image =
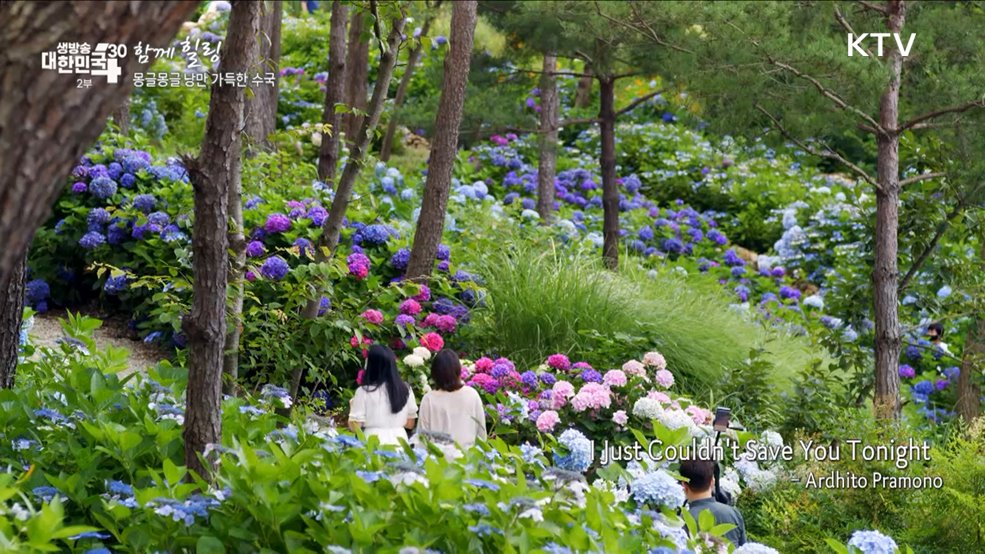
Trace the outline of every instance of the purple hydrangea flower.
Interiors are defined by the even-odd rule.
[[[597,370],[590,368],[582,370],[580,377],[584,382],[588,382],[603,383],[603,376]]]
[[[117,190],[117,183],[108,177],[98,177],[91,182],[89,186],[89,192],[93,194],[97,198],[105,200],[113,196]]]
[[[898,372],[900,377],[905,378],[912,378],[915,376],[915,372],[914,368],[908,365],[904,364],[899,366]]]
[[[319,307],[317,314],[319,317],[331,309],[331,302],[329,298],[323,295],[320,300]]]
[[[323,207],[319,206],[312,206],[308,211],[307,216],[312,222],[316,226],[321,227],[324,223],[328,216],[328,212]]]
[[[91,231],[85,234],[79,241],[79,245],[88,250],[92,250],[105,243],[107,238],[102,233]]]
[[[408,265],[410,256],[410,250],[406,248],[401,248],[391,257],[390,262],[391,266],[398,270],[402,271],[406,269]]]
[[[281,213],[276,213],[269,215],[263,228],[269,233],[279,233],[287,231],[291,228],[291,221],[289,217]]]
[[[442,272],[446,272],[447,273],[449,271],[450,265],[448,261],[442,261],[437,265],[437,269]]]
[[[708,239],[719,245],[723,245],[727,244],[728,240],[726,236],[722,233],[716,229],[712,229],[706,235]]]
[[[86,192],[88,187],[85,183],[81,182],[77,182],[73,184],[71,189],[74,194],[80,194]]]
[[[301,256],[308,256],[313,255],[314,249],[311,241],[303,237],[299,237],[294,241],[293,246],[299,247],[299,252]]]
[[[781,278],[785,276],[785,270],[782,266],[779,266],[772,268],[771,272],[770,272],[773,277],[777,278]]]
[[[246,248],[246,254],[251,257],[257,257],[261,256],[265,253],[265,249],[263,243],[259,241],[251,241]]]
[[[450,260],[450,254],[451,256],[450,248],[446,245],[440,244],[438,248],[436,258],[439,260]]]
[[[415,323],[415,319],[413,316],[405,314],[398,314],[395,319],[395,323],[398,327],[402,327],[413,326]]]
[[[783,286],[780,290],[780,297],[784,299],[791,299],[796,300],[801,297],[801,291],[795,288],[788,286]]]
[[[112,295],[116,295],[126,290],[127,286],[127,278],[124,274],[120,276],[108,278],[103,287],[103,291],[107,294]]]
[[[357,233],[360,237],[359,244],[365,244],[368,246],[378,246],[385,245],[391,237],[391,229],[384,225],[378,224],[373,224],[363,228]]]
[[[288,264],[284,259],[279,256],[273,256],[265,260],[260,269],[260,272],[263,277],[273,280],[279,280],[286,276],[290,269]]]
[[[153,211],[156,205],[156,198],[150,194],[141,194],[133,198],[132,203],[133,207],[145,214],[147,214]]]
[[[125,188],[132,188],[136,183],[136,177],[130,173],[126,173],[121,176],[120,180],[120,184]]]
[[[149,225],[154,225],[158,226],[162,228],[170,223],[170,216],[166,213],[161,211],[157,211],[152,213],[147,216],[147,220]]]

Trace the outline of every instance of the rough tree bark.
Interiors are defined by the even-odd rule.
[[[236,86],[220,86],[218,81],[212,88],[205,135],[199,157],[185,160],[194,192],[195,215],[192,240],[194,281],[192,310],[183,320],[182,327],[188,338],[188,381],[184,433],[186,466],[206,478],[211,478],[211,461],[207,466],[202,459],[207,445],[221,443],[222,366],[226,332],[226,292],[228,272],[228,195],[232,183],[239,178],[242,140],[241,135],[245,110],[244,89]],[[227,35],[220,54],[223,72],[243,73],[256,63],[257,50],[256,41],[261,4],[247,0],[233,1]]]
[[[981,392],[979,384],[979,380],[985,365],[985,316],[978,314],[972,326],[969,330],[963,353],[962,365],[957,386],[957,411],[965,422],[969,423],[981,414]],[[981,234],[980,239],[980,268],[985,272],[985,234]]]
[[[619,247],[619,196],[616,177],[615,126],[616,117],[614,106],[614,87],[615,79],[610,76],[599,76],[600,90],[600,107],[599,118],[601,147],[600,162],[603,185],[603,236],[604,240],[603,249],[603,257],[607,267],[613,270],[618,269]]]
[[[72,167],[103,130],[108,117],[128,95],[132,85],[132,75],[147,68],[132,55],[121,59],[120,83],[108,83],[105,77],[93,77],[91,88],[78,88],[76,76],[41,69],[41,52],[55,51],[59,42],[126,43],[131,49],[140,41],[152,44],[168,44],[184,20],[198,5],[194,2],[0,2],[0,116],[0,196],[0,236],[4,239],[0,252],[0,283],[21,263],[36,230],[49,215],[51,207],[63,189]]]
[[[574,103],[574,107],[579,108],[587,108],[591,103],[591,95],[594,82],[594,78],[590,67],[586,64],[584,71],[584,76],[580,77],[577,85]]]
[[[128,96],[113,113],[112,116],[114,122],[117,126],[121,134],[125,135],[129,135],[130,104],[130,100]]]
[[[247,98],[246,109],[246,133],[250,139],[248,146],[264,149],[270,149],[269,137],[276,129],[279,77],[279,62],[281,46],[281,25],[283,5],[281,0],[261,2],[264,12],[261,16],[258,39],[260,46],[258,73],[273,72],[275,77],[274,85],[270,86],[265,83],[258,86],[252,86],[253,98]]]
[[[397,116],[397,111],[403,104],[414,72],[423,52],[423,44],[419,41],[408,54],[408,60],[402,77],[397,90],[394,102],[394,108],[384,136],[380,154],[380,160],[385,162],[389,160],[392,148],[392,144],[396,131],[398,121]],[[438,0],[431,9],[421,29],[420,37],[426,37],[442,1]]]
[[[24,294],[24,271],[27,259],[22,259],[20,264],[10,273],[6,283],[0,282],[0,388],[12,388],[14,384],[18,355],[20,332],[22,321]]]
[[[329,133],[323,133],[320,148],[318,169],[319,179],[334,189],[336,172],[339,156],[339,134],[342,129],[342,115],[335,110],[336,105],[344,102],[346,67],[346,39],[345,34],[348,12],[347,7],[339,0],[335,0],[332,4],[329,52],[329,69],[326,87],[326,94],[322,122],[331,126]]]
[[[875,390],[873,405],[875,417],[883,419],[898,418],[900,410],[898,365],[901,343],[901,334],[898,312],[898,239],[900,183],[899,178],[899,137],[898,133],[899,97],[902,66],[902,57],[897,47],[890,46],[889,59],[889,82],[880,100],[879,122],[883,132],[877,132],[877,172],[875,245],[873,275],[875,322]],[[902,1],[887,2],[887,24],[889,33],[900,33],[904,23],[905,7]]]
[[[539,136],[538,189],[537,210],[544,224],[552,224],[554,212],[555,192],[556,163],[559,119],[559,104],[555,72],[557,68],[557,59],[555,53],[549,53],[544,56],[540,87],[541,110]]]
[[[392,27],[387,39],[386,48],[380,59],[377,76],[368,110],[368,116],[364,120],[357,136],[357,141],[351,150],[337,187],[334,198],[315,249],[315,263],[324,263],[330,259],[338,245],[342,225],[353,188],[371,144],[371,139],[377,127],[384,107],[397,58],[406,17],[399,17],[391,22]],[[316,290],[302,312],[302,316],[311,320],[317,316],[320,300],[320,291]],[[290,391],[292,397],[297,397],[304,369],[299,367],[292,371]]]
[[[369,62],[369,41],[363,40],[362,36],[364,31],[364,16],[362,12],[355,12],[351,19],[348,41],[345,83],[346,87],[346,104],[351,108],[365,112],[367,107],[367,97]],[[347,143],[351,145],[358,143],[357,134],[362,125],[363,117],[353,112],[344,115],[344,128]]]
[[[442,234],[454,163],[457,152],[458,138],[467,85],[476,23],[477,1],[457,1],[452,5],[451,36],[450,49],[444,61],[444,72],[441,95],[435,122],[435,134],[431,150],[421,209],[418,219],[406,275],[410,279],[425,281],[431,274]]]

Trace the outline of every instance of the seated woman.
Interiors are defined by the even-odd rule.
[[[418,407],[412,390],[399,376],[394,353],[385,345],[373,344],[368,350],[367,363],[361,386],[356,391],[350,403],[349,426],[354,432],[361,427],[367,437],[377,436],[381,444],[400,444],[401,440],[408,441],[407,429],[413,429],[417,415]]]
[[[480,396],[474,389],[464,384],[461,379],[461,364],[455,351],[444,349],[434,357],[431,367],[431,377],[435,387],[422,398],[420,409],[420,419],[419,432],[448,434],[460,447],[466,448],[474,445],[477,439],[486,439],[485,413]]]

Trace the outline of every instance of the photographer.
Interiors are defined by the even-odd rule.
[[[736,546],[740,546],[746,542],[746,537],[744,521],[740,512],[734,507],[716,500],[713,494],[715,482],[715,462],[708,460],[681,460],[679,471],[680,475],[689,480],[682,483],[687,501],[686,506],[693,518],[698,522],[700,513],[706,510],[710,510],[714,517],[716,525],[726,523],[735,524],[735,528],[725,533],[724,537],[733,542]]]

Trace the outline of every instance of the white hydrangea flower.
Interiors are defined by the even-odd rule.
[[[414,368],[423,366],[425,362],[423,358],[415,354],[411,354],[404,357],[403,362],[408,366]]]
[[[413,349],[413,355],[417,356],[425,361],[431,359],[431,352],[425,347],[420,346]]]
[[[645,397],[640,397],[634,404],[632,411],[633,415],[646,419],[657,419],[664,410],[661,404],[658,400]]]

